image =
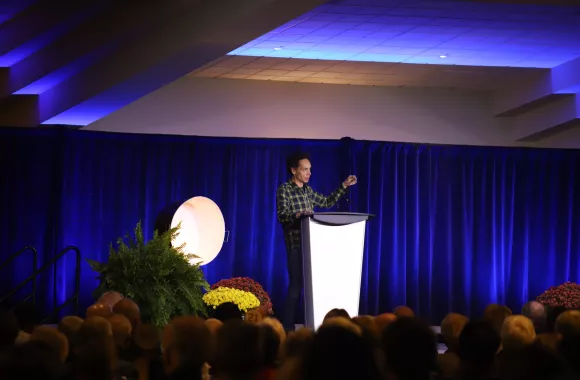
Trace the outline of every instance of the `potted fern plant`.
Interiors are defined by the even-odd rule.
[[[134,300],[140,307],[142,320],[161,327],[167,324],[173,316],[182,315],[207,315],[206,307],[202,298],[204,290],[208,290],[209,286],[199,265],[191,265],[188,260],[192,257],[184,253],[183,247],[174,247],[170,244],[178,234],[179,226],[173,228],[162,234],[155,231],[153,239],[145,242],[140,221],[134,231],[134,237],[126,235],[125,239],[119,238],[117,242],[117,249],[110,245],[108,261],[103,263],[92,260],[87,260],[92,269],[97,272],[100,283],[94,294],[98,296],[108,291],[116,291]]]

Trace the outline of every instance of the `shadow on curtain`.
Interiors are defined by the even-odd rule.
[[[67,245],[77,245],[86,259],[106,260],[109,243],[133,229],[140,219],[149,238],[158,212],[169,203],[200,195],[211,198],[220,206],[231,234],[219,257],[203,269],[210,283],[232,276],[249,276],[260,282],[271,294],[275,307],[283,302],[287,280],[282,232],[275,218],[275,190],[286,178],[285,157],[298,148],[311,152],[313,167],[312,187],[322,192],[331,192],[352,171],[360,181],[336,207],[340,210],[374,213],[377,217],[369,223],[361,295],[361,314],[376,314],[405,303],[436,323],[449,311],[477,314],[489,302],[506,303],[515,310],[549,286],[579,278],[580,193],[578,183],[580,152],[531,149],[435,146],[343,140],[329,141],[239,139],[113,134],[81,131],[0,129],[0,145],[5,164],[0,189],[0,210],[2,217],[0,260],[25,245],[36,245],[45,261]],[[47,290],[57,280],[59,303],[73,292],[74,260],[70,257],[59,262],[59,276],[55,279],[49,274],[42,281]],[[92,303],[91,291],[96,287],[95,274],[82,262],[82,306]],[[12,276],[2,278],[2,289],[6,289],[25,276],[26,259],[15,264]]]

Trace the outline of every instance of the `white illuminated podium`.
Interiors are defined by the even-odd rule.
[[[364,250],[366,223],[373,216],[369,214],[338,212],[324,212],[311,215],[301,220],[301,231],[304,277],[305,326],[316,329],[322,324],[323,319],[327,312],[334,308],[344,309],[352,316],[358,315]]]

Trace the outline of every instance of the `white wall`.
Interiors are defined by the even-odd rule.
[[[455,90],[358,86],[229,79],[218,79],[187,76],[84,128],[88,130],[140,133],[242,137],[336,139],[347,136],[355,139],[473,145],[524,145],[510,140],[510,135],[492,115],[490,98],[487,93]],[[570,139],[560,138],[553,144],[556,148],[561,142],[570,145]]]

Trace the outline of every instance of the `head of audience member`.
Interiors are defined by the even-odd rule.
[[[97,316],[93,316],[85,319],[79,330],[78,335],[78,343],[82,345],[96,340],[110,340],[113,344],[112,336],[112,328],[110,323],[107,319]]]
[[[305,352],[309,350],[313,340],[314,336],[314,331],[308,328],[301,328],[301,329],[294,331],[289,332],[286,338],[285,342],[282,347],[282,356],[285,361],[298,358]]]
[[[54,380],[62,378],[62,363],[55,359],[50,346],[43,342],[37,341],[29,341],[6,350],[0,356],[0,377],[4,380],[12,380],[33,379]]]
[[[46,345],[50,347],[50,350],[55,360],[58,360],[64,363],[69,355],[69,345],[67,337],[63,334],[56,328],[51,326],[38,326],[33,332],[30,337],[30,341],[36,341],[45,343]]]
[[[496,330],[489,322],[485,321],[471,321],[465,325],[459,337],[458,355],[460,358],[462,367],[470,372],[476,372],[481,374],[491,370],[497,353],[501,345],[500,336]]]
[[[530,319],[534,325],[537,334],[544,332],[546,328],[547,318],[547,313],[544,305],[539,302],[535,301],[530,301],[523,305],[522,310],[522,314]]]
[[[114,314],[108,318],[111,326],[113,337],[116,347],[121,348],[126,348],[131,345],[132,339],[132,325],[128,318],[121,314]]]
[[[210,318],[206,320],[205,319],[205,323],[208,328],[213,336],[217,336],[217,331],[223,326],[223,322],[217,319],[213,318]]]
[[[29,303],[20,303],[15,307],[14,312],[19,324],[21,331],[31,334],[36,326],[37,316],[36,309],[34,305]]]
[[[110,306],[106,304],[94,304],[90,306],[89,306],[86,311],[86,318],[95,317],[109,318],[113,313],[113,312]]]
[[[566,307],[560,306],[556,306],[554,307],[550,307],[547,311],[546,328],[545,332],[555,332],[555,329],[556,321],[561,314],[567,311]]]
[[[362,336],[362,331],[361,327],[356,324],[351,321],[353,320],[340,316],[335,316],[337,317],[332,317],[325,320],[324,321],[321,327],[328,327],[333,326],[342,328],[350,331],[358,336]]]
[[[366,342],[362,336],[338,324],[330,323],[322,325],[314,336],[310,350],[306,352],[303,358],[302,378],[306,380],[331,379],[346,379],[379,380],[382,375],[377,365],[372,347]],[[343,317],[331,318],[331,321],[341,318],[352,325],[350,321]]]
[[[580,310],[568,310],[559,315],[555,323],[555,329],[561,338],[558,348],[561,356],[567,363],[575,374],[577,378],[580,377]]]
[[[580,337],[580,310],[568,310],[559,315],[556,320],[555,327],[555,331],[563,337],[561,338],[576,338]]]
[[[262,347],[263,359],[262,367],[266,370],[271,369],[275,369],[278,365],[278,361],[280,356],[281,346],[281,342],[279,333],[270,325],[262,323],[259,325],[261,334],[260,338]]]
[[[262,322],[263,317],[261,313],[256,309],[252,309],[254,310],[249,310],[245,315],[245,321],[251,323],[258,323]]]
[[[360,315],[350,318],[354,321],[355,320],[359,321],[372,322],[374,323],[375,317],[370,315]]]
[[[103,317],[96,316],[85,319],[78,333],[78,339],[74,347],[73,351],[75,362],[78,362],[83,372],[82,376],[88,379],[93,375],[102,373],[98,371],[93,373],[89,370],[95,366],[107,363],[107,368],[116,368],[118,361],[117,353],[113,339],[111,323]],[[90,357],[92,351],[96,352],[94,358]]]
[[[227,302],[220,304],[214,311],[213,319],[214,318],[224,323],[231,320],[242,320],[243,316],[242,312],[240,310],[236,304],[231,302]]]
[[[384,351],[386,368],[387,372],[399,380],[413,379],[414,380],[431,378],[432,371],[436,370],[437,350],[437,340],[436,336],[430,327],[416,318],[403,317],[388,325],[382,333],[381,342]]]
[[[363,338],[367,341],[367,343],[373,346],[373,347],[379,344],[379,340],[380,336],[379,334],[379,330],[375,322],[375,318],[368,316],[357,316],[352,318],[352,322],[361,328]]]
[[[97,380],[114,379],[116,374],[117,364],[117,360],[116,351],[112,339],[108,339],[101,337],[101,338],[83,342],[76,350],[74,365],[73,364],[75,380]],[[92,317],[96,319],[101,317]],[[80,329],[82,333],[83,328]]]
[[[228,321],[219,329],[216,339],[216,347],[215,354],[211,363],[214,373],[218,378],[228,380],[240,380],[253,379],[266,368],[269,357],[264,350],[269,346],[266,343],[267,336],[263,333],[266,326],[256,324],[244,323],[240,320],[233,319]]]
[[[69,347],[71,350],[75,346],[78,339],[78,335],[81,327],[84,321],[82,318],[75,316],[66,316],[59,322],[57,326],[59,331],[66,336],[69,343]]]
[[[202,367],[209,359],[212,352],[212,336],[210,331],[202,319],[194,316],[181,316],[173,319],[163,330],[161,343],[162,345],[163,359],[165,371],[169,376],[177,372],[185,376],[196,376],[201,373]]]
[[[506,352],[499,364],[499,378],[507,380],[560,380],[568,378],[564,364],[556,353],[540,345],[528,345],[515,350]]]
[[[540,334],[537,334],[535,343],[553,352],[557,352],[560,340],[560,335],[556,333],[544,333]]]
[[[455,313],[450,313],[445,317],[441,323],[441,334],[443,337],[445,343],[448,348],[448,352],[457,352],[459,343],[459,337],[462,331],[465,326],[469,321],[467,317],[463,315]]]
[[[275,331],[278,336],[280,342],[280,346],[284,344],[286,339],[286,332],[282,324],[278,319],[271,317],[267,317],[262,320],[262,324],[268,326],[269,326]]]
[[[528,318],[522,315],[512,315],[505,319],[500,332],[501,343],[504,349],[508,350],[513,349],[517,349],[533,343],[536,338],[536,333],[532,321]]]
[[[108,292],[103,293],[96,303],[99,304],[104,304],[108,305],[112,308],[120,301],[124,298],[124,296],[117,292],[112,291],[108,291]]]
[[[498,335],[501,330],[501,328],[505,319],[506,318],[511,315],[511,310],[504,306],[496,304],[490,304],[485,308],[484,313],[484,320],[488,322],[495,329]]]
[[[135,329],[133,333],[133,338],[137,347],[146,352],[155,351],[161,341],[161,336],[159,328],[151,324],[147,323],[140,323]]]
[[[13,312],[0,312],[0,350],[4,348],[13,346],[18,335],[20,330],[19,324],[17,319]]]
[[[415,317],[415,313],[414,312],[410,307],[402,305],[395,308],[393,312],[398,318],[410,317],[411,318]]]
[[[379,315],[374,318],[374,321],[380,334],[386,327],[392,323],[397,320],[397,316],[393,313],[384,313]]]
[[[121,314],[125,316],[130,322],[133,328],[134,329],[141,321],[140,309],[138,305],[132,300],[128,298],[124,298],[116,303],[113,308],[113,312],[116,314]]]
[[[348,312],[344,309],[341,309],[335,308],[331,310],[324,316],[323,322],[327,321],[329,319],[337,317],[342,317],[350,320],[350,316]]]

